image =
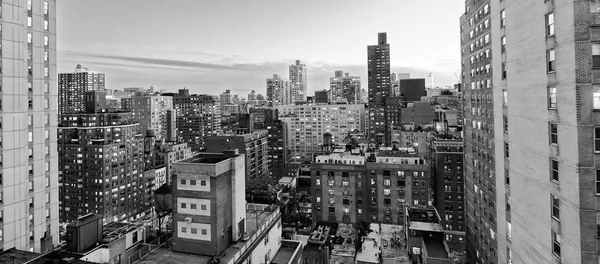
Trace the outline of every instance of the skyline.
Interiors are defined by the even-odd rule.
[[[180,0],[178,6],[161,5],[160,1],[126,1],[106,0],[102,1],[61,1],[57,4],[59,37],[58,41],[58,72],[71,72],[78,63],[92,70],[107,73],[107,89],[121,89],[127,87],[153,87],[173,91],[185,87],[194,93],[217,94],[227,89],[243,95],[253,90],[264,95],[266,79],[277,73],[287,79],[288,66],[298,59],[308,66],[308,95],[313,95],[315,90],[329,89],[329,78],[337,69],[360,77],[366,90],[367,45],[377,44],[377,32],[387,32],[391,50],[392,73],[409,72],[412,78],[424,78],[433,71],[437,85],[455,84],[460,73],[459,24],[456,18],[463,10],[460,0],[439,0],[427,4],[414,0],[398,2],[386,0],[373,6],[364,1],[310,1],[283,3],[271,1],[252,3],[230,1],[206,2]],[[300,21],[288,17],[304,17]],[[161,19],[147,19],[159,15]],[[415,25],[408,28],[402,24]],[[214,12],[225,9],[229,12]],[[434,15],[437,19],[426,19]],[[439,40],[444,40],[442,47]]]

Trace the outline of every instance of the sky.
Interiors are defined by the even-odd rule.
[[[460,75],[459,18],[464,9],[464,0],[125,0],[57,0],[58,72],[72,72],[78,63],[89,69],[106,73],[107,89],[119,89],[130,87],[152,87],[173,91],[186,87],[193,93],[219,94],[227,89],[244,96],[252,90],[264,94],[266,79],[276,74],[288,79],[288,66],[298,59],[308,66],[308,94],[312,95],[315,90],[327,89],[335,70],[340,70],[361,77],[362,87],[367,89],[367,46],[377,44],[377,32],[387,32],[392,71],[396,73],[410,73],[412,78],[426,78],[429,72],[433,73],[436,85],[454,84]]]

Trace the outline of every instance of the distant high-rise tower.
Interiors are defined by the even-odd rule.
[[[433,73],[429,73],[428,76],[428,85],[429,87],[427,88],[435,88],[434,76]]]
[[[266,90],[268,105],[274,107],[274,106],[291,104],[294,103],[291,96],[291,88],[290,81],[280,78],[280,76],[274,73],[273,78],[268,78],[266,81]]]
[[[78,64],[75,70],[70,73],[60,73],[58,76],[58,97],[59,118],[62,114],[69,113],[77,113],[84,112],[85,98],[85,93],[94,90],[105,90],[105,74],[87,69]]]
[[[385,119],[385,111],[384,98],[391,96],[391,83],[390,79],[391,75],[390,68],[390,48],[387,42],[387,33],[378,33],[378,44],[368,46],[368,95],[369,117],[369,129],[368,134],[371,142],[375,142],[377,138],[388,138],[384,135],[389,134]],[[382,140],[376,143],[384,143]]]
[[[361,84],[359,76],[350,76],[349,73],[345,73],[345,76],[343,71],[335,71],[335,77],[330,77],[330,91],[331,95],[329,100],[332,102],[346,102],[352,104],[360,102],[360,94]]]
[[[14,248],[27,251],[44,252],[59,246],[58,201],[58,178],[57,131],[56,48],[56,0],[16,0],[2,3],[0,23],[3,27],[0,37],[2,41],[1,54],[4,71],[1,77],[2,86],[0,132],[0,248],[7,249]]]
[[[307,95],[307,68],[305,64],[301,64],[300,60],[296,60],[296,63],[289,66],[289,79],[292,87],[291,92],[292,103],[299,102],[305,102]]]
[[[176,122],[178,137],[190,146],[193,151],[200,151],[204,149],[207,136],[216,135],[221,133],[221,108],[219,102],[213,96],[205,94],[189,94],[189,90],[185,89],[180,89],[178,93],[173,95],[173,105],[176,111]]]

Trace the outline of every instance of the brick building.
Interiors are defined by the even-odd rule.
[[[361,155],[360,151],[348,151],[340,150],[328,155],[319,155],[311,165],[312,182],[311,187],[313,220],[335,221],[353,223],[360,221],[400,224],[404,223],[404,206],[409,205],[428,205],[431,199],[429,176],[429,167],[424,160],[416,155],[408,153],[407,148],[399,151],[381,150],[366,155]]]

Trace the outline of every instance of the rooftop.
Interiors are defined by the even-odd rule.
[[[214,164],[219,163],[232,157],[238,156],[238,154],[234,155],[232,154],[234,153],[229,154],[221,153],[199,153],[187,159],[183,159],[177,163],[193,163],[210,164]]]
[[[383,258],[383,262],[398,263],[409,262],[408,256],[406,248],[403,243],[405,235],[404,232],[404,227],[399,225],[395,225],[381,224],[381,231],[380,235],[381,243],[381,253]]]
[[[21,264],[36,264],[55,263],[50,261],[58,261],[62,260],[66,263],[73,264],[91,264],[94,262],[83,261],[85,260],[79,260],[80,256],[75,255],[63,252],[54,251],[44,255],[38,253],[34,253],[25,251],[17,250],[13,248],[0,253],[0,263]]]
[[[356,231],[352,224],[347,224],[339,223],[338,228],[331,253],[331,255],[346,256],[350,256],[354,257],[356,252],[356,247],[355,249],[354,241],[356,238]]]
[[[412,230],[428,231],[435,232],[445,232],[440,222],[440,218],[435,208],[430,206],[430,207],[407,207],[409,222],[409,228]]]
[[[230,264],[235,262],[247,250],[258,242],[257,239],[263,232],[268,232],[267,228],[275,221],[279,220],[281,216],[278,208],[266,205],[256,204],[248,204],[246,214],[246,223],[247,233],[250,238],[248,241],[240,241],[234,244],[229,245],[220,255],[215,257],[220,258],[220,263],[225,264]],[[159,248],[139,260],[136,264],[168,264],[191,263],[207,263],[213,256],[191,254],[173,251],[169,248]]]
[[[297,253],[297,251],[300,251],[301,243],[302,242],[296,241],[286,240],[282,240],[282,242],[281,246],[279,250],[274,257],[271,262],[273,264],[286,264],[290,262],[294,257]]]
[[[448,259],[449,257],[448,253],[442,239],[424,239],[425,248],[429,257],[445,259]]]

